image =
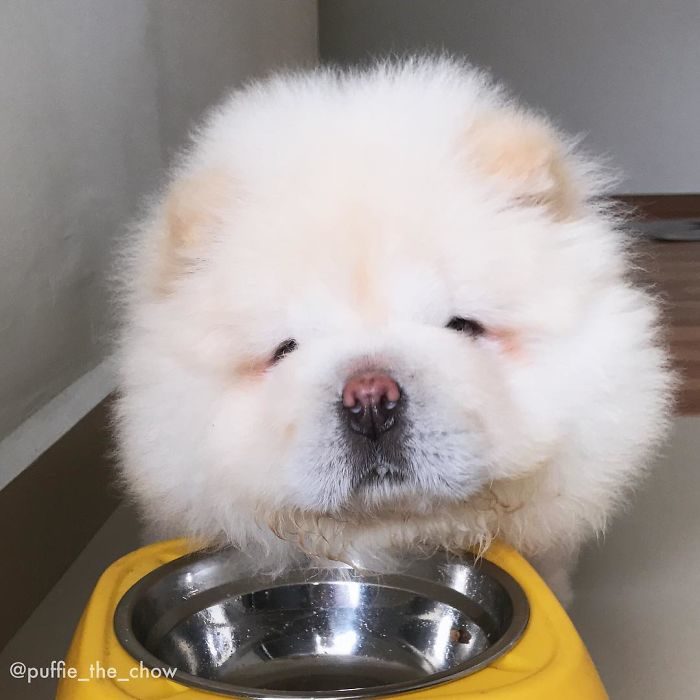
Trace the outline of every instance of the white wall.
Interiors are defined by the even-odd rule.
[[[467,55],[473,62],[489,67],[529,102],[550,112],[568,131],[588,133],[587,145],[594,151],[608,153],[627,176],[619,191],[631,193],[700,192],[700,2],[696,0],[483,0],[320,0],[321,58],[345,63],[366,59],[367,55],[418,49],[445,49]]]
[[[282,64],[313,64],[317,58],[317,13],[315,0],[5,0],[0,7],[0,313],[0,439],[102,360],[110,324],[104,284],[114,237],[135,213],[140,198],[154,186],[171,151],[181,143],[193,119],[226,90],[248,77]],[[17,470],[17,464],[0,466],[0,472]],[[93,377],[87,402],[95,398]],[[107,377],[101,381],[105,391],[110,387]]]

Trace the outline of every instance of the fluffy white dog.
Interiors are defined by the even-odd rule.
[[[278,570],[303,552],[325,559],[383,566],[396,548],[484,548],[498,535],[530,557],[564,600],[568,597],[567,573],[583,540],[602,528],[636,480],[667,425],[670,376],[656,330],[657,310],[648,296],[629,282],[625,241],[610,210],[601,204],[601,180],[595,168],[544,118],[515,104],[479,72],[449,59],[419,59],[348,73],[326,70],[275,77],[237,92],[210,114],[126,247],[117,421],[123,474],[144,515],[160,535],[187,535],[208,543],[235,543],[250,552],[264,570]]]

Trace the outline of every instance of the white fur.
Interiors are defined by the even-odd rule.
[[[572,558],[583,539],[603,530],[608,518],[637,479],[666,427],[670,377],[656,334],[657,311],[649,297],[628,282],[625,243],[612,214],[597,200],[601,192],[594,165],[552,129],[581,206],[572,217],[557,218],[545,207],[517,201],[505,183],[483,174],[463,136],[484,115],[516,109],[484,76],[454,61],[421,59],[349,74],[326,71],[280,76],[240,91],[211,113],[173,173],[172,184],[212,170],[230,177],[232,196],[216,209],[216,221],[185,254],[187,265],[165,292],[153,291],[162,256],[164,197],[159,197],[128,243],[122,263],[124,320],[119,351],[121,386],[117,417],[123,475],[147,518],[163,533],[247,546],[267,570],[286,565],[300,548],[329,559],[383,562],[396,546],[485,546],[497,535],[546,565]],[[339,434],[337,404],[345,379],[358,361],[388,367],[409,397],[412,430],[405,440],[416,468],[412,485],[356,494],[348,478],[350,458]],[[473,339],[443,327],[452,315],[477,319],[489,329],[510,329],[519,338],[520,352],[511,354],[496,335]],[[258,376],[237,376],[234,367],[250,358],[267,358],[285,338],[297,338],[299,349]]]

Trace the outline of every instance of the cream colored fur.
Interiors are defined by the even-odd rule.
[[[264,570],[280,569],[303,550],[325,559],[386,565],[396,547],[485,547],[498,535],[534,559],[565,598],[565,574],[582,541],[601,531],[637,481],[666,428],[671,379],[657,334],[657,309],[652,299],[628,280],[627,242],[613,213],[600,203],[604,185],[597,168],[544,118],[514,103],[480,73],[451,59],[417,59],[348,74],[329,70],[275,77],[235,93],[206,118],[148,213],[125,244],[121,263],[123,320],[119,351],[120,395],[116,412],[123,477],[147,519],[161,535],[187,535],[208,542],[233,542],[249,550]],[[344,439],[337,406],[344,382],[354,367],[368,364],[388,370],[400,384],[408,400],[406,448],[414,472],[408,484],[360,489],[352,482],[353,457]],[[478,320],[488,332],[475,339],[444,327],[453,315]],[[269,361],[278,344],[293,337],[299,348],[274,366]]]

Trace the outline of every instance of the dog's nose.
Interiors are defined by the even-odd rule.
[[[342,399],[345,415],[352,430],[375,441],[382,434],[394,426],[401,399],[401,389],[395,380],[387,374],[379,371],[365,371],[352,376],[347,382],[343,390]]]

